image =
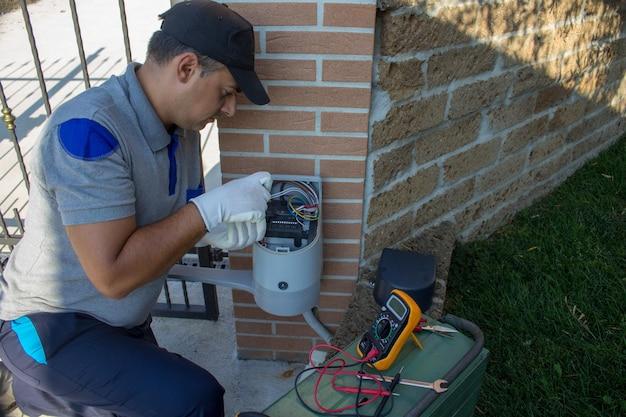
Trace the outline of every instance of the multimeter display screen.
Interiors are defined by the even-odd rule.
[[[401,320],[403,319],[407,311],[406,307],[397,297],[393,296],[388,300],[387,307]]]

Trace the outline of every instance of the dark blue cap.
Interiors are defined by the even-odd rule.
[[[178,41],[223,64],[227,67],[248,99],[255,104],[263,105],[269,103],[269,98],[254,69],[254,61],[255,43],[252,25],[244,18],[224,5],[219,3],[207,0],[189,0],[178,3],[161,15],[162,21],[161,30],[178,40]]]

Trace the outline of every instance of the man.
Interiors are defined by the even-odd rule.
[[[236,93],[241,89],[252,102],[265,105],[269,100],[254,71],[254,36],[251,24],[225,6],[206,0],[194,0],[178,4],[162,15],[162,25],[150,41],[145,65],[131,64],[122,76],[117,76],[63,104],[49,117],[33,156],[30,204],[26,234],[12,253],[0,283],[0,358],[13,374],[16,403],[31,417],[43,414],[59,416],[223,416],[223,389],[209,372],[178,356],[159,348],[150,329],[149,314],[161,290],[165,273],[184,253],[201,239],[227,249],[244,247],[263,237],[265,230],[264,214],[270,196],[271,176],[263,172],[233,181],[206,193],[202,188],[198,131],[217,117],[235,115]]]

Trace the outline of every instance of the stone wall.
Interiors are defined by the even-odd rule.
[[[228,3],[255,25],[257,44],[257,68],[273,101],[262,108],[241,100],[237,116],[220,124],[221,165],[224,181],[262,169],[277,174],[319,175],[324,179],[324,268],[319,316],[333,330],[337,328],[355,291],[356,276],[371,277],[383,247],[413,245],[420,236],[432,236],[444,222],[447,235],[466,240],[488,235],[522,208],[560,183],[586,160],[611,143],[626,130],[623,121],[626,110],[626,7],[624,1],[580,0],[491,1],[487,0],[379,0],[377,9],[373,0],[235,0]],[[248,358],[301,360],[318,338],[301,319],[270,316],[259,309],[249,294],[233,291],[239,357]],[[231,253],[233,268],[251,269],[251,252]],[[445,291],[445,282],[436,287]]]
[[[585,161],[625,133],[626,84],[626,2],[593,0],[478,1],[380,0],[378,5],[374,62],[373,99],[371,112],[361,267],[364,275],[373,269],[382,249],[387,246],[397,246],[444,221],[452,222],[458,239],[465,240],[486,236],[512,217],[514,213],[561,182]]]
[[[231,8],[250,20],[255,27],[257,44],[256,68],[270,95],[271,103],[266,106],[254,106],[242,99],[235,117],[220,122],[221,169],[224,181],[261,170],[267,170],[274,174],[317,175],[323,178],[324,260],[319,316],[332,330],[336,329],[351,299],[358,273],[365,166],[367,143],[375,17],[375,0],[293,0],[227,1]],[[301,317],[281,317],[269,315],[258,308],[250,294],[235,290],[233,294],[235,322],[239,357],[246,358],[292,360],[304,361],[310,346],[321,341]],[[236,269],[251,269],[251,253],[247,252],[231,253],[231,266]]]

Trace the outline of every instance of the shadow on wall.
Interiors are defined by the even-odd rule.
[[[370,120],[370,140],[362,264],[365,272],[375,265],[383,247],[397,246],[445,221],[454,223],[456,237],[464,240],[487,236],[521,209],[559,184],[585,161],[623,134],[626,105],[626,2],[593,0],[493,1],[437,1],[381,0],[378,6],[375,63],[376,74]]]

